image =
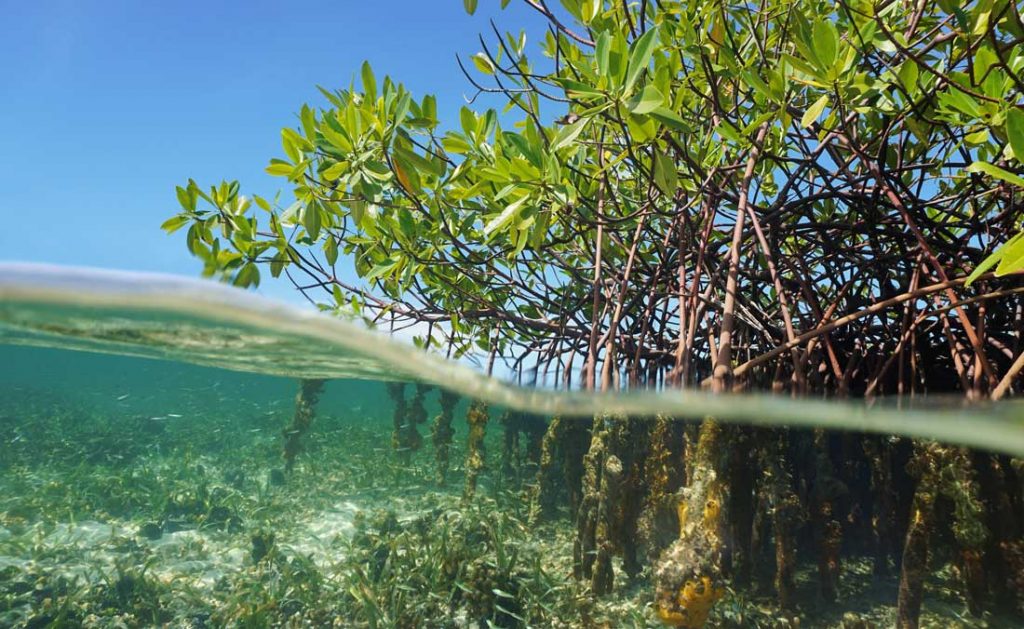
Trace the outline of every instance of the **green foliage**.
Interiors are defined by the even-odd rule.
[[[493,80],[508,102],[504,110],[466,108],[440,116],[433,96],[416,98],[388,75],[378,80],[367,63],[361,67],[361,88],[323,89],[321,106],[302,105],[297,126],[282,130],[282,155],[271,160],[267,172],[285,181],[295,199],[285,204],[240,195],[238,182],[224,182],[204,192],[194,181],[176,191],[182,210],[161,226],[170,233],[186,227],[187,248],[204,263],[204,272],[245,287],[259,284],[264,266],[274,278],[296,265],[319,282],[322,308],[441,322],[456,356],[476,347],[534,346],[553,332],[580,342],[592,325],[606,326],[608,314],[590,313],[590,279],[598,218],[614,231],[621,246],[602,245],[608,274],[619,276],[634,229],[640,236],[635,273],[651,275],[622,281],[628,304],[639,303],[652,285],[663,295],[677,294],[661,269],[673,254],[659,244],[672,241],[682,212],[694,243],[708,229],[708,260],[724,259],[725,231],[706,227],[694,209],[711,196],[733,212],[741,164],[764,128],[754,175],[757,208],[773,208],[777,229],[793,229],[802,222],[857,223],[851,193],[821,192],[829,180],[873,179],[867,162],[876,161],[898,188],[920,186],[946,199],[978,199],[998,187],[1020,196],[1024,133],[1020,86],[1024,75],[1024,48],[1011,44],[1023,31],[1010,2],[878,4],[867,0],[774,2],[760,11],[743,4],[669,2],[634,4],[595,0],[567,0],[534,51],[527,50],[525,33],[508,33],[473,56],[465,72],[475,82]],[[973,273],[998,264],[999,274],[1024,268],[1012,239]],[[786,237],[773,241],[781,256],[811,248],[809,259],[828,259],[824,245]],[[334,267],[341,257],[351,261],[362,285],[340,283]],[[850,146],[835,136],[856,137],[863,148],[840,159],[844,173],[827,172]],[[927,235],[953,243],[962,232],[961,220]],[[974,255],[959,244],[952,271],[969,269]],[[988,221],[997,211],[972,200],[978,220]],[[913,211],[933,217],[947,210],[923,203]],[[465,1],[465,10],[473,15],[478,3]]]

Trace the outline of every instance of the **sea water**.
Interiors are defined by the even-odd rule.
[[[212,283],[158,276],[8,264],[0,266],[0,626],[439,626],[662,626],[652,606],[651,571],[618,581],[612,594],[594,598],[573,574],[574,523],[562,504],[557,516],[539,522],[534,504],[536,464],[522,457],[505,460],[499,418],[507,410],[545,421],[552,416],[585,420],[601,414],[698,420],[709,416],[743,425],[798,427],[931,439],[1018,456],[1024,455],[1024,415],[1019,404],[967,405],[956,399],[882,400],[873,404],[758,396],[713,396],[697,391],[656,391],[598,395],[519,388],[395,341],[356,322],[289,307]],[[885,626],[892,621],[898,574],[872,576],[870,565],[852,558],[846,562],[839,601],[816,601],[807,569],[797,584],[805,592],[796,609],[776,610],[770,591],[736,588],[716,607],[709,624],[721,626]],[[385,382],[404,382],[403,396],[420,395],[428,418],[438,416],[441,389],[457,393],[447,473],[441,479],[427,424],[417,429],[423,440],[413,449],[396,443],[392,392]],[[923,619],[935,626],[1021,626],[1024,618],[1007,609],[969,615],[942,558],[934,561]],[[475,492],[468,500],[464,486],[468,406],[474,399],[489,403],[492,422],[483,442],[486,460]],[[282,456],[303,381],[326,380],[292,468]]]

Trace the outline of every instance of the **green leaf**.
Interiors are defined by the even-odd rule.
[[[361,73],[364,92],[366,96],[371,102],[376,101],[377,86],[373,71],[368,61],[364,61],[361,68]]]
[[[741,74],[746,84],[753,88],[764,97],[768,99],[772,99],[775,98],[771,89],[758,74],[749,70],[744,70]]]
[[[608,31],[602,31],[596,40],[595,53],[595,61],[599,77],[605,77],[609,76],[609,59],[611,43],[611,33]]]
[[[569,79],[562,78],[552,79],[556,83],[562,86],[568,96],[576,98],[587,98],[600,97],[604,96],[603,92],[590,85]]]
[[[1024,112],[1014,106],[1007,114],[1006,121],[1006,131],[1010,146],[1013,151],[1015,157],[1018,162],[1024,163]]]
[[[966,279],[964,286],[968,287],[982,275],[994,266],[998,264],[1002,267],[1002,262],[1010,250],[1018,251],[1018,247],[1024,242],[1024,232],[1018,234],[1002,245],[982,261]],[[1018,265],[1022,262],[1018,256]]]
[[[812,125],[820,116],[829,102],[829,98],[827,94],[823,95],[806,110],[801,119],[801,126],[806,128]]]
[[[369,281],[386,274],[398,264],[399,260],[391,257],[389,257],[382,262],[374,266],[363,278],[364,280]]]
[[[346,137],[344,133],[339,132],[330,127],[326,121],[320,127],[321,132],[330,145],[340,150],[344,153],[349,153],[353,150],[353,146],[350,140]]]
[[[826,71],[830,70],[836,63],[840,39],[835,25],[830,19],[823,19],[816,22],[813,27],[814,51],[818,60],[822,65],[822,69]]]
[[[647,68],[657,44],[658,29],[655,27],[650,29],[634,42],[631,47],[624,85],[625,94],[629,94],[643,71]]]
[[[316,115],[313,109],[304,103],[300,111],[300,119],[305,137],[310,141],[315,141],[316,123]]]
[[[919,74],[919,69],[917,63],[912,59],[907,59],[901,66],[898,72],[898,77],[903,86],[912,97],[918,92],[917,85]]]
[[[337,162],[325,169],[320,174],[324,181],[333,181],[338,179],[349,169],[350,165],[348,162],[342,161],[341,162]]]
[[[269,213],[272,212],[272,207],[269,202],[262,197],[254,194],[253,199],[260,208]]]
[[[466,154],[470,152],[471,146],[462,137],[452,133],[448,133],[441,141],[444,150],[451,153],[460,154]]]
[[[477,8],[478,0],[464,0],[464,7],[466,11],[469,15],[473,15]]]
[[[485,74],[491,75],[494,74],[494,66],[486,54],[481,52],[472,56],[471,58],[474,64],[479,71]]]
[[[182,208],[193,213],[196,208],[196,195],[191,191],[191,187],[188,189],[177,186],[176,191],[177,198]]]
[[[663,106],[656,108],[648,113],[650,117],[654,118],[666,126],[679,131],[691,131],[690,126],[672,110]]]
[[[180,215],[174,216],[162,223],[160,228],[170,234],[176,231],[188,223],[190,219],[187,215],[182,214]]]
[[[654,178],[656,186],[667,196],[673,198],[678,187],[678,176],[676,170],[676,166],[672,159],[660,152],[656,152],[654,158]]]
[[[318,238],[321,226],[321,221],[319,209],[316,204],[312,203],[302,208],[302,223],[311,239],[315,240]]]
[[[630,107],[630,111],[635,114],[647,114],[653,111],[662,105],[664,97],[660,91],[653,85],[646,85],[638,96],[633,101]]]
[[[495,218],[488,222],[484,228],[484,234],[489,237],[496,232],[502,229],[510,223],[515,217],[517,212],[525,203],[529,198],[529,196],[525,196],[508,206]]]
[[[602,0],[581,0],[580,5],[580,18],[583,23],[588,24],[596,17],[603,3]]]
[[[1024,231],[1003,245],[1000,249],[1003,253],[1002,257],[995,271],[996,276],[1001,276],[1024,269]]]
[[[272,176],[290,176],[295,166],[292,164],[279,160],[272,160],[271,164],[266,167],[265,171]]]
[[[251,262],[247,262],[239,271],[236,275],[233,281],[233,285],[245,288],[250,286],[254,286],[258,287],[260,280],[260,274],[257,266]]]
[[[337,241],[335,237],[329,235],[324,242],[324,251],[325,257],[329,265],[334,266],[338,257],[338,250]]]
[[[1024,187],[1024,178],[1009,172],[992,164],[986,162],[976,161],[969,165],[966,170],[973,173],[984,173],[996,178],[1020,187]]]
[[[552,142],[550,150],[554,152],[570,144],[580,135],[589,119],[583,118],[575,122],[561,127]]]

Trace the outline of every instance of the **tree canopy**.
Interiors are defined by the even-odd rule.
[[[1024,236],[1019,234],[1024,152],[1024,28],[1018,3],[1007,0],[908,2],[769,0],[759,3],[580,0],[521,0],[536,10],[540,38],[493,29],[459,65],[479,95],[502,100],[501,110],[468,104],[456,112],[439,112],[433,95],[413,96],[395,78],[379,78],[366,62],[349,88],[321,90],[324,102],[300,107],[297,124],[281,130],[282,152],[266,168],[292,188],[287,202],[242,195],[237,181],[206,188],[192,181],[176,190],[182,209],[162,225],[168,232],[187,227],[187,244],[207,272],[246,287],[282,273],[323,309],[348,311],[396,326],[425,324],[422,342],[456,356],[477,348],[561,386],[606,387],[710,384],[866,393],[905,391],[921,387],[1005,392],[1019,366],[1019,282],[993,279],[1024,268]],[[337,271],[340,257],[350,258],[360,282],[348,284]]]

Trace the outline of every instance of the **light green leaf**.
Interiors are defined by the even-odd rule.
[[[606,77],[609,75],[609,60],[611,41],[611,33],[608,31],[602,31],[596,40],[595,55],[596,66],[599,76]]]
[[[678,177],[675,164],[671,158],[660,152],[656,152],[654,158],[654,178],[656,186],[667,196],[673,198],[678,187]]]
[[[1024,112],[1014,106],[1008,111],[1006,119],[1006,131],[1010,146],[1013,151],[1015,157],[1018,162],[1024,163]]]
[[[399,264],[400,258],[390,257],[375,266],[363,277],[367,282],[387,274]]]
[[[1024,232],[1022,232],[1002,246],[1000,249],[1003,253],[1002,257],[995,271],[996,276],[1001,276],[1024,269]]]
[[[325,257],[329,265],[335,265],[338,257],[338,251],[337,240],[332,236],[328,236],[324,242],[324,251]]]
[[[279,160],[272,160],[272,163],[266,167],[265,171],[272,176],[290,176],[295,166],[292,164]]]
[[[187,189],[179,186],[176,186],[176,192],[177,198],[182,208],[188,211],[195,211],[196,205],[196,195],[191,190],[191,188]]]
[[[161,224],[161,229],[165,231],[169,234],[176,231],[188,223],[190,219],[187,215],[181,214],[183,215],[177,215],[167,220]]]
[[[820,116],[829,102],[829,98],[827,94],[823,95],[817,100],[806,110],[801,119],[801,126],[806,128],[812,125]]]
[[[600,8],[603,3],[602,0],[582,0],[580,3],[580,13],[581,21],[588,24],[594,19],[599,12]]]
[[[829,18],[816,21],[813,28],[814,52],[821,63],[823,70],[828,71],[835,65],[837,57],[840,40],[835,24]]]
[[[646,85],[640,94],[635,98],[631,104],[630,111],[635,114],[647,114],[661,106],[664,100],[662,93],[653,85]]]
[[[912,59],[906,59],[898,71],[898,78],[907,92],[913,96],[917,93],[917,83],[919,76],[919,69],[916,61]]]
[[[364,92],[366,96],[371,102],[376,101],[377,86],[373,71],[368,61],[364,61],[361,68],[361,73]]]
[[[319,209],[316,204],[311,203],[302,209],[302,223],[310,237],[314,240],[318,238],[321,226],[321,221]]]
[[[676,130],[685,131],[691,131],[690,126],[672,110],[662,106],[654,109],[647,114],[651,117],[654,118],[666,126]]]
[[[326,140],[334,147],[341,150],[344,154],[353,151],[353,146],[350,140],[342,133],[334,130],[326,122],[320,126],[320,130]]]
[[[484,234],[489,237],[496,232],[502,229],[510,223],[515,217],[517,212],[526,202],[531,197],[525,196],[506,207],[497,217],[488,222],[484,228]]]
[[[332,181],[336,180],[347,171],[350,165],[348,162],[342,161],[333,164],[321,172],[321,177],[327,181]]]
[[[964,285],[968,287],[982,275],[994,266],[998,264],[1002,267],[1002,262],[1011,248],[1016,251],[1018,246],[1024,243],[1024,232],[1018,234],[999,247],[976,267],[967,278]],[[1018,265],[1021,261],[1018,256]]]
[[[1020,187],[1024,187],[1024,178],[1009,172],[992,164],[985,162],[976,161],[969,165],[966,170],[973,173],[983,173]]]
[[[451,153],[460,154],[466,154],[470,152],[471,146],[462,137],[452,133],[448,133],[441,141],[444,150]]]
[[[583,130],[589,119],[583,118],[575,122],[561,127],[552,142],[550,151],[556,151],[572,143],[580,134]]]
[[[253,262],[248,262],[240,269],[233,280],[233,285],[245,288],[252,286],[258,287],[260,279],[260,274],[257,266]]]
[[[485,74],[491,75],[494,74],[494,67],[487,55],[481,52],[472,56],[471,58],[474,64],[479,71]]]
[[[641,74],[648,66],[657,44],[658,29],[654,26],[634,42],[631,47],[624,85],[625,94],[629,94]]]

